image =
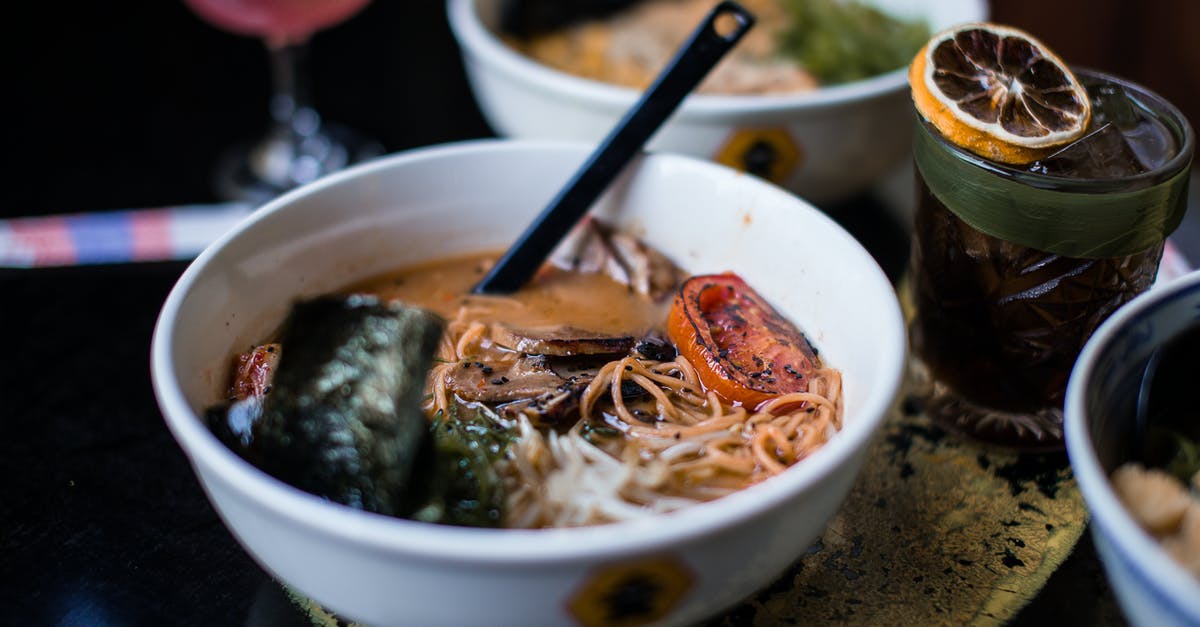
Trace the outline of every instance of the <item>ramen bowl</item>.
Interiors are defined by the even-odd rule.
[[[682,153],[712,160],[762,176],[823,207],[852,197],[904,168],[911,146],[911,108],[905,67],[869,78],[792,94],[766,95],[729,95],[695,94],[689,96],[649,144],[651,150]],[[535,61],[505,44],[497,34],[502,0],[448,0],[449,23],[461,49],[467,78],[482,112],[494,131],[505,137],[596,141],[605,136],[642,95],[637,90],[573,76]],[[959,22],[984,20],[988,11],[984,0],[870,0],[872,4],[898,17],[926,19],[932,33]]]
[[[1108,579],[1125,616],[1135,625],[1153,626],[1200,625],[1200,581],[1174,560],[1138,523],[1119,498],[1110,480],[1114,470],[1130,459],[1139,389],[1149,359],[1154,351],[1182,330],[1200,325],[1200,271],[1195,271],[1149,290],[1120,308],[1097,329],[1080,354],[1069,380],[1064,421],[1066,443],[1072,469],[1091,515],[1090,529]]]
[[[340,616],[374,625],[517,625],[596,624],[617,613],[639,610],[646,624],[688,624],[730,606],[776,578],[816,538],[849,491],[874,434],[896,398],[905,356],[904,324],[892,286],[870,255],[849,235],[818,210],[775,186],[707,161],[676,155],[641,155],[593,206],[593,213],[642,238],[691,273],[735,271],[806,332],[828,364],[843,371],[844,427],[819,450],[779,475],[720,499],[643,519],[590,527],[532,530],[477,529],[434,525],[368,513],[324,500],[271,478],[226,448],[203,424],[203,410],[223,398],[231,356],[270,335],[296,298],[321,294],[398,267],[472,251],[502,250],[516,238],[590,152],[588,146],[540,141],[482,140],[401,153],[330,176],[271,201],[203,252],[185,272],[163,305],[152,345],[152,377],[163,416],[224,522],[249,553],[276,578]],[[640,595],[631,607],[614,606],[626,594]]]

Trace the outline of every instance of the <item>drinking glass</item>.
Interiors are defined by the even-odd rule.
[[[1141,87],[1105,74],[1081,70],[1076,73],[1092,101],[1092,120],[1083,138],[1028,166],[1010,166],[993,162],[952,144],[918,114],[913,149],[918,189],[909,280],[913,307],[910,336],[919,396],[928,415],[945,426],[986,441],[1022,449],[1061,449],[1064,388],[1077,355],[1094,330],[1109,314],[1154,283],[1166,238],[1183,218],[1194,139],[1192,128],[1177,108]]]
[[[313,33],[343,21],[362,10],[370,0],[184,0],[185,4],[201,18],[229,32],[262,38],[269,54],[273,88],[270,102],[271,126],[265,135],[256,142],[235,147],[218,163],[216,179],[217,193],[225,199],[263,202],[287,190],[349,165],[382,154],[382,145],[347,127],[324,122],[312,104],[306,65],[308,44]]]

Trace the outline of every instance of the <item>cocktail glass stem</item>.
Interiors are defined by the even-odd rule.
[[[263,138],[241,154],[232,154],[218,176],[218,190],[226,198],[263,202],[287,190],[304,184],[349,165],[381,154],[382,146],[347,128],[324,124],[312,101],[307,64],[308,42],[277,43],[267,42],[273,87],[270,102],[271,127]]]

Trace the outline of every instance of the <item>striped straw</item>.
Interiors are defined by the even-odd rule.
[[[0,220],[0,266],[21,268],[190,259],[249,214],[253,206],[245,203],[208,204],[20,218]]]

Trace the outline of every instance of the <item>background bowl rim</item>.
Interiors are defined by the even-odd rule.
[[[264,220],[324,190],[428,159],[462,153],[564,150],[581,157],[592,148],[588,143],[553,140],[480,139],[443,144],[404,151],[344,170],[285,194],[261,207],[202,252],[170,291],[156,322],[151,345],[151,377],[156,398],[170,430],[203,481],[218,479],[228,488],[298,525],[344,542],[411,557],[474,563],[523,564],[593,558],[605,559],[624,554],[654,552],[685,541],[714,534],[754,518],[811,489],[866,450],[898,396],[907,349],[902,316],[896,299],[887,312],[880,312],[881,370],[886,378],[877,389],[865,392],[859,412],[862,416],[811,457],[783,475],[714,501],[639,520],[578,528],[525,530],[462,528],[411,521],[360,511],[321,499],[270,477],[240,458],[212,435],[185,399],[172,359],[171,342],[184,298],[226,246]],[[766,191],[788,196],[809,219],[826,222],[858,247],[849,255],[863,257],[879,289],[892,289],[891,283],[866,250],[834,221],[807,202],[767,182],[702,159],[675,154],[649,153],[645,158],[685,164],[708,171],[714,176],[734,176]]]
[[[1100,462],[1093,443],[1086,408],[1086,383],[1094,374],[1097,359],[1112,340],[1165,303],[1200,291],[1200,270],[1194,270],[1143,293],[1120,308],[1100,325],[1085,345],[1069,378],[1064,417],[1064,434],[1069,461],[1094,524],[1138,578],[1151,583],[1159,590],[1166,592],[1165,597],[1180,614],[1200,618],[1200,582],[1168,554],[1150,534],[1143,530],[1117,496]]]
[[[576,76],[549,67],[523,55],[504,44],[481,22],[475,9],[479,0],[448,0],[447,10],[451,29],[465,54],[531,88],[550,93],[557,98],[569,98],[607,111],[623,111],[631,107],[641,94],[639,90]],[[906,64],[900,68],[863,79],[795,93],[726,95],[720,94],[691,94],[681,104],[675,116],[681,119],[718,117],[732,115],[781,112],[806,109],[819,110],[905,91],[908,84],[908,68]],[[981,0],[965,0],[974,3],[975,21],[985,19],[987,15],[986,3]]]

